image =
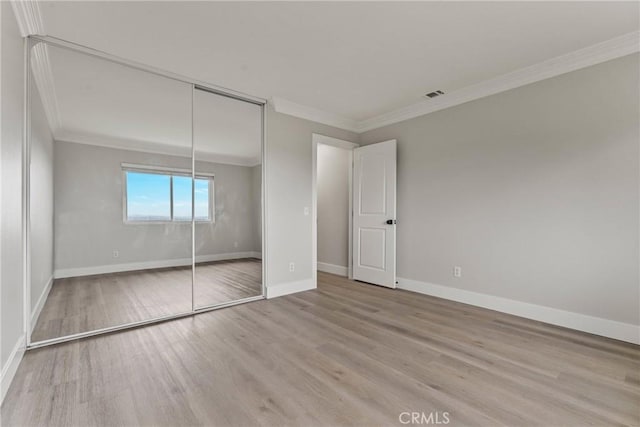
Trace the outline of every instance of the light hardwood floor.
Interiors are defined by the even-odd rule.
[[[640,347],[440,299],[355,282],[319,272],[319,289],[270,300],[251,303],[160,324],[27,352],[2,408],[3,425],[197,425],[278,426],[401,425],[398,417],[403,411],[448,414],[450,425],[527,426],[639,425],[640,421]]]
[[[191,311],[192,307],[191,289],[192,277],[191,267],[174,267],[60,279],[55,280],[32,334],[32,342],[113,326]],[[197,308],[222,303],[262,294],[261,261],[253,258],[235,260],[198,263],[195,269],[194,300]]]

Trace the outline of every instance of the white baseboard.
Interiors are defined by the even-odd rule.
[[[333,274],[348,277],[348,268],[345,266],[336,265],[322,262],[317,262],[317,270],[320,271]]]
[[[77,277],[92,275],[152,269],[185,266],[191,265],[192,261],[191,258],[183,258],[179,259],[139,262],[86,267],[63,269],[59,269],[54,272],[54,279],[64,278]],[[219,254],[196,256],[196,262],[206,262],[248,258],[262,258],[259,252],[248,251],[246,252],[240,252]]]
[[[17,371],[25,351],[25,336],[21,335],[17,341],[6,363],[2,368],[0,378],[0,403],[1,405],[13,380]]]
[[[283,283],[266,287],[266,295],[267,299],[278,297],[294,293],[310,290],[316,288],[311,278],[305,280]]]
[[[32,310],[31,315],[31,331],[32,333],[40,314],[44,306],[52,286],[54,278],[55,277],[51,276],[41,294],[35,306]]]
[[[451,287],[422,282],[409,279],[398,278],[398,288],[450,300],[464,303],[522,317],[572,329],[619,340],[636,344],[640,344],[640,326],[557,309],[474,292]]]

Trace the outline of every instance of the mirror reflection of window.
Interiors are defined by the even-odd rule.
[[[211,179],[195,178],[194,197],[194,221],[215,221],[213,205],[213,199],[212,195],[213,187],[213,180]]]
[[[192,184],[192,178],[186,175],[159,171],[142,172],[131,170],[125,170],[125,189],[126,207],[125,222],[133,223],[138,222],[190,222],[193,214],[194,220],[200,222],[214,222],[212,201],[213,177],[196,177],[195,184]],[[195,209],[192,208],[192,189],[195,202]]]
[[[171,221],[171,177],[167,175],[126,171],[127,221],[143,221],[147,222],[152,221]]]

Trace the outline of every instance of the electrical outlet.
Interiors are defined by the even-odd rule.
[[[309,215],[309,207],[304,207],[304,215],[307,216]]]
[[[234,248],[237,248],[238,247],[238,243],[236,240],[234,243]]]
[[[290,262],[289,265],[289,270],[290,272],[294,272],[295,270],[295,264],[294,262]]]
[[[462,274],[462,268],[459,266],[454,266],[453,271],[453,276],[457,278],[460,278]]]
[[[119,256],[119,251],[115,250],[113,252],[113,258],[118,258]]]

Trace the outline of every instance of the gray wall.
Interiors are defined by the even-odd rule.
[[[253,251],[261,253],[262,251],[262,184],[262,165],[258,165],[251,168],[252,212],[252,221],[253,227],[252,234],[254,238],[253,243]]]
[[[31,105],[31,156],[30,179],[30,231],[31,253],[31,309],[32,313],[42,294],[53,275],[53,139],[40,97],[37,90],[33,90]]]
[[[55,270],[155,261],[178,260],[191,257],[191,223],[155,224],[123,224],[123,184],[122,163],[144,164],[191,169],[191,160],[186,158],[55,141]],[[255,181],[252,174],[252,168],[196,161],[196,171],[214,173],[216,222],[196,224],[196,256],[255,251],[259,251],[255,244],[255,234],[253,197]],[[113,258],[113,250],[119,251],[119,258]]]
[[[1,10],[0,40],[1,94],[1,180],[2,198],[0,232],[1,239],[0,292],[1,307],[0,360],[4,368],[10,354],[23,333],[23,306],[22,241],[21,237],[22,229],[21,189],[22,183],[21,169],[23,94],[24,79],[23,74],[23,41],[20,35],[10,3],[3,0],[0,4]]]
[[[438,284],[633,324],[640,324],[639,231],[639,55],[632,55],[455,107],[361,134],[361,145],[396,138],[398,142],[398,277]],[[463,275],[458,279],[451,277],[454,264],[462,267]]]
[[[261,182],[259,173],[257,180],[254,171],[255,167],[236,166],[197,161],[196,166],[196,171],[214,173],[216,218],[215,223],[196,223],[196,256],[203,256],[241,252],[261,252],[261,243],[256,244],[259,240],[260,204],[255,203],[255,194],[260,192]]]
[[[311,209],[311,196],[312,174],[311,168],[312,154],[311,148],[312,132],[345,140],[356,142],[358,138],[356,134],[306,120],[278,113],[269,105],[267,112],[267,184],[268,188],[267,215],[267,252],[268,258],[267,285],[272,286],[284,283],[312,279],[312,233],[311,214],[304,216],[304,207]],[[295,262],[296,267],[294,272],[289,272],[289,262]]]
[[[348,267],[348,229],[349,207],[349,151],[344,149],[319,143],[317,161],[317,241],[318,247],[317,252],[318,262],[331,264],[344,267]]]

